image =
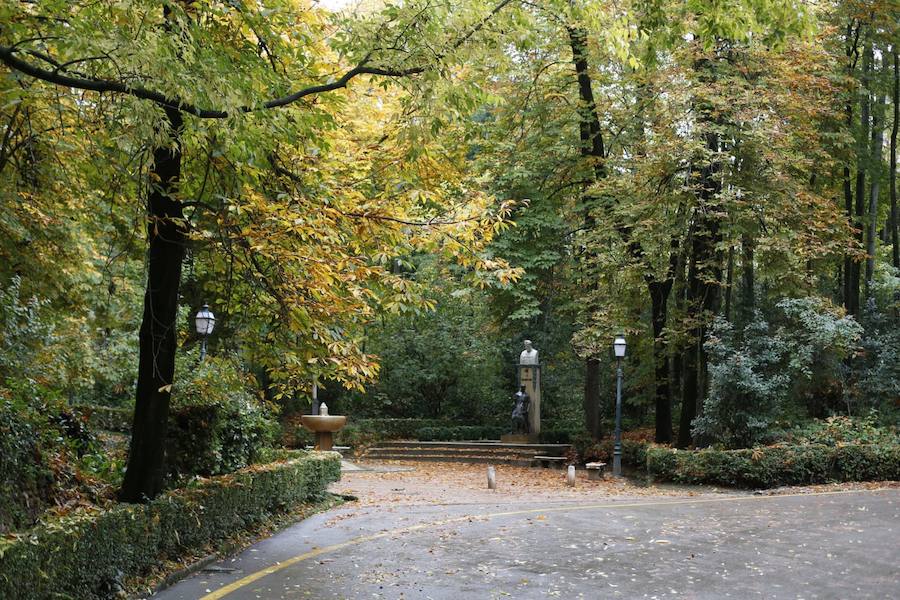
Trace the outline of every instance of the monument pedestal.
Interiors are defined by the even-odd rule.
[[[541,369],[541,364],[518,364],[518,381],[519,387],[524,386],[526,392],[530,398],[530,404],[528,416],[529,424],[529,435],[536,439],[539,435],[541,430],[541,383],[540,379]]]

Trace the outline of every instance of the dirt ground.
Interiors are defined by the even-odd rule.
[[[344,471],[341,481],[331,485],[330,492],[356,496],[360,507],[380,505],[397,506],[432,505],[436,504],[537,503],[656,497],[688,497],[730,494],[743,495],[748,491],[725,488],[655,484],[649,485],[637,479],[606,479],[598,481],[589,480],[585,470],[576,470],[576,485],[570,488],[566,483],[566,471],[562,469],[541,469],[496,465],[497,490],[487,490],[487,464],[475,464],[402,461],[354,461],[355,465],[372,471]],[[872,483],[835,484],[767,490],[761,493],[775,494],[900,487],[900,483]],[[392,469],[383,473],[382,468]]]

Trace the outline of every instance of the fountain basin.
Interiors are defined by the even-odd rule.
[[[301,421],[302,425],[315,433],[316,441],[315,450],[326,451],[333,449],[333,433],[342,429],[345,425],[347,420],[347,416],[335,415],[301,415]]]
[[[302,425],[313,432],[335,432],[340,430],[346,425],[347,416],[331,415],[301,415],[301,421]]]

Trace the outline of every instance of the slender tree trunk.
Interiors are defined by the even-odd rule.
[[[848,254],[844,256],[842,275],[842,302],[847,313],[854,314],[852,287],[853,271],[853,258]],[[843,168],[843,190],[845,209],[848,224],[852,229],[854,222],[852,175],[849,156]],[[846,49],[848,77],[852,77],[855,70],[856,61],[855,57],[858,46],[856,42],[858,38],[854,35],[853,22],[847,24],[846,35]],[[853,92],[848,90],[847,100],[844,108],[847,131],[853,131]]]
[[[731,310],[733,290],[734,266],[734,259],[735,249],[732,244],[728,249],[725,287],[724,318],[729,321],[732,321]]]
[[[862,73],[862,88],[860,94],[860,127],[857,154],[857,169],[855,193],[855,205],[854,226],[856,230],[856,237],[859,247],[863,247],[865,225],[866,183],[868,160],[870,115],[869,92],[869,71],[872,59],[872,42],[867,38],[863,52]],[[850,312],[858,318],[860,314],[860,290],[861,268],[860,261],[855,260],[851,262],[852,270],[850,289]]]
[[[590,162],[591,184],[607,176],[604,162],[605,156],[603,141],[590,75],[588,71],[587,35],[584,29],[571,26],[568,31],[577,77],[579,100],[579,119],[580,153],[582,157]],[[585,359],[585,384],[584,397],[585,423],[588,431],[594,439],[599,439],[602,433],[599,408],[600,402],[600,363],[598,357],[590,356]],[[593,211],[596,207],[597,199],[589,193],[583,194],[585,229],[589,231],[595,226]],[[586,253],[585,271],[590,273],[590,266],[594,261],[595,252],[589,248]],[[597,309],[592,298],[589,303],[588,312],[593,314]],[[591,282],[588,287],[591,292],[596,291],[596,282]]]
[[[651,315],[653,334],[653,344],[655,387],[655,442],[660,443],[672,443],[672,407],[669,380],[669,371],[668,350],[663,338],[667,317],[667,304],[674,280],[670,278],[661,282],[652,282],[648,284],[651,301]]]
[[[890,231],[892,243],[892,263],[895,268],[900,269],[900,240],[898,240],[898,222],[897,193],[896,177],[897,173],[897,153],[898,121],[900,121],[900,65],[898,59],[898,52],[895,45],[893,52],[893,122],[890,143],[890,190],[891,198]]]
[[[867,300],[871,300],[872,296],[871,286],[874,277],[878,216],[878,206],[880,190],[884,119],[884,109],[886,98],[879,99],[876,95],[872,115],[872,140],[870,152],[871,166],[871,179],[868,210],[868,221],[866,245],[867,251],[865,281]]]
[[[593,439],[600,439],[602,432],[600,414],[600,361],[596,358],[588,358],[585,362],[585,381],[584,404],[585,425],[587,430]]]
[[[743,234],[741,243],[742,253],[741,263],[742,281],[741,312],[742,318],[745,323],[752,319],[755,306],[755,268],[754,259],[755,243],[752,237],[748,234]]]
[[[174,378],[176,346],[176,324],[182,261],[185,254],[186,231],[181,203],[176,197],[182,162],[181,137],[183,125],[181,113],[174,109],[166,109],[167,120],[175,143],[170,147],[156,149],[153,154],[154,161],[149,174],[151,189],[148,199],[148,271],[142,323],[139,335],[139,362],[135,409],[127,467],[119,498],[127,502],[143,502],[156,496],[162,491],[165,473],[165,446],[171,387]]]

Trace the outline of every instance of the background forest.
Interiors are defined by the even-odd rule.
[[[506,427],[521,340],[532,339],[545,366],[544,415],[548,436],[597,441],[609,432],[614,386],[613,335],[625,331],[630,345],[625,367],[625,427],[651,430],[656,443],[741,448],[772,442],[794,427],[836,414],[864,418],[859,430],[896,424],[900,400],[900,261],[897,212],[898,14],[894,0],[786,1],[444,1],[368,2],[333,12],[307,0],[30,2],[0,2],[0,453],[3,494],[32,494],[0,523],[27,524],[42,505],[104,495],[118,487],[124,501],[152,497],[180,475],[226,473],[266,456],[292,415],[308,409],[314,382],[332,410],[358,418],[418,418],[459,425]],[[135,411],[130,450],[108,451],[82,418],[100,406]],[[201,363],[192,315],[207,302],[218,319]],[[198,422],[218,446],[202,451]]]

